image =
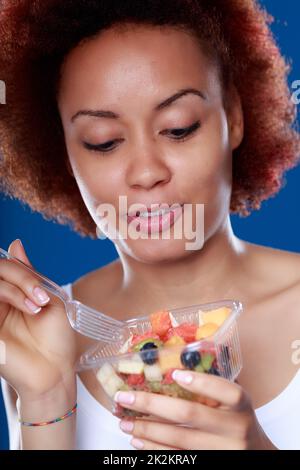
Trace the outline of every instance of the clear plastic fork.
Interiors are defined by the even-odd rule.
[[[42,287],[60,299],[64,304],[67,316],[70,324],[73,329],[81,334],[100,341],[107,342],[117,342],[124,341],[127,337],[128,333],[128,329],[125,322],[117,320],[94,309],[87,306],[76,300],[71,300],[65,290],[55,283],[34,269],[33,269],[17,258],[11,255],[6,251],[0,247],[0,258],[4,259],[13,260],[20,264],[32,274],[38,278]]]

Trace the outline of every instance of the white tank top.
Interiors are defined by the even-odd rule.
[[[128,450],[133,448],[129,443],[132,437],[122,432],[119,427],[120,420],[114,416],[93,397],[77,374],[77,387],[78,399],[77,418],[76,449],[83,450]],[[295,376],[284,390],[271,401],[255,410],[256,415],[259,422],[264,431],[273,444],[280,450],[300,450],[300,368]],[[61,286],[65,290],[72,299],[72,283]]]

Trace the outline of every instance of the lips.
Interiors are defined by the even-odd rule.
[[[149,217],[163,215],[173,210],[183,206],[183,204],[177,203],[170,203],[172,204],[164,203],[152,203],[150,206],[142,203],[135,203],[134,206],[138,206],[138,208],[134,210],[129,210],[127,214],[125,214],[129,217]]]
[[[183,211],[183,204],[176,204],[169,206],[165,204],[164,209],[168,206],[168,210],[163,211],[163,208],[157,210],[145,211],[144,209],[144,214],[129,216],[131,215],[127,215],[127,223],[130,224],[134,221],[136,226],[136,230],[142,233],[151,234],[162,232],[168,228],[172,227],[177,219],[182,215]],[[132,211],[136,213],[138,211]]]

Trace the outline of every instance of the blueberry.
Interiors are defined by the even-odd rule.
[[[140,354],[142,359],[145,364],[149,365],[153,365],[158,360],[158,356],[157,345],[152,342],[149,342],[144,344],[140,350]]]
[[[201,356],[199,352],[197,351],[183,351],[181,355],[181,361],[184,367],[189,368],[187,369],[192,369],[198,365],[201,361]]]

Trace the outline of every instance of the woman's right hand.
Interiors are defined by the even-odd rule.
[[[26,400],[32,397],[40,397],[62,385],[74,384],[75,374],[76,350],[75,333],[69,323],[63,302],[53,295],[46,292],[50,300],[42,303],[34,294],[34,289],[39,286],[39,279],[13,260],[0,259],[0,339],[4,344],[6,352],[6,360],[4,364],[0,364],[0,374],[16,391],[18,395]],[[20,241],[16,240],[9,247],[9,253],[32,267],[30,262]],[[29,307],[26,298],[33,308],[42,307],[38,313],[34,313]]]

